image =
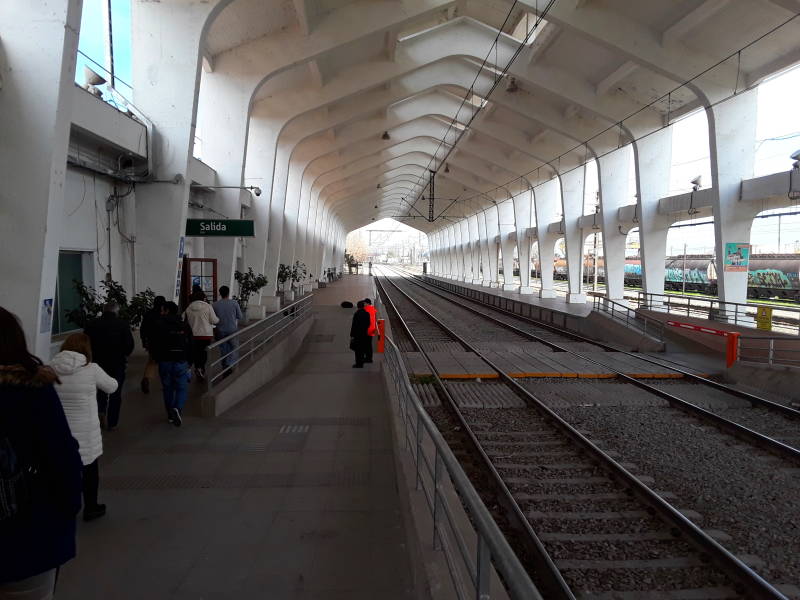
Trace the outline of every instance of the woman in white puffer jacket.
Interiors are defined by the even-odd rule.
[[[117,390],[117,381],[106,373],[99,365],[91,362],[91,343],[88,336],[82,333],[77,333],[69,336],[62,345],[61,350],[52,360],[50,364],[61,380],[55,387],[58,394],[72,434],[79,444],[79,450],[83,465],[83,490],[84,506],[83,517],[86,522],[105,515],[106,506],[97,502],[99,480],[98,459],[102,452],[102,441],[96,395],[98,389],[108,394]]]

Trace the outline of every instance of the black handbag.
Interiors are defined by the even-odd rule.
[[[31,483],[36,474],[36,470],[31,467],[27,467],[21,464],[11,442],[6,436],[0,439],[0,521],[9,519],[25,511],[31,505]]]

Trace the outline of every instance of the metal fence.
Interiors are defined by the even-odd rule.
[[[593,296],[593,306],[594,310],[604,313],[616,321],[623,323],[626,327],[635,329],[646,335],[650,336],[659,340],[663,340],[664,332],[664,324],[658,320],[649,318],[642,314],[638,314],[626,304],[619,302],[600,296]]]
[[[647,309],[748,327],[755,327],[757,311],[760,306],[767,306],[773,310],[772,325],[773,330],[791,334],[800,334],[800,309],[786,306],[728,302],[713,298],[666,294],[656,294],[639,292],[637,297],[629,300],[639,308]]]
[[[738,342],[738,351],[737,360],[741,362],[758,363],[774,366],[785,366],[800,367],[800,339],[783,336],[756,336],[740,335]]]
[[[400,353],[391,340],[387,338],[383,372],[396,392],[399,413],[402,418],[406,450],[412,455],[416,469],[416,489],[422,491],[433,519],[433,535],[434,547],[443,552],[455,591],[459,599],[476,598],[486,600],[497,597],[491,590],[491,562],[505,584],[507,594],[513,599],[537,600],[542,598],[527,573],[490,514],[436,426],[427,414],[411,384]],[[462,504],[470,518],[461,520],[472,527],[473,536],[466,540],[456,519],[456,512],[462,510]]]
[[[305,320],[313,305],[313,294],[309,294],[261,320],[211,344],[208,348],[211,357],[217,356],[207,364],[206,378],[209,390],[216,386],[236,368],[256,360],[265,346],[283,332],[294,328]]]

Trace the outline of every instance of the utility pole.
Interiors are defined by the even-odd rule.
[[[686,273],[687,251],[687,246],[684,242],[683,257],[682,282],[682,295],[685,295],[686,291]]]

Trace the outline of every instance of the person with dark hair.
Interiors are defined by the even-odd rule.
[[[155,328],[151,346],[153,355],[158,364],[159,373],[162,385],[164,404],[169,422],[178,427],[182,425],[182,412],[187,398],[188,384],[191,379],[191,372],[189,362],[191,353],[192,335],[192,330],[179,316],[179,307],[173,302],[166,302],[162,307],[162,317]]]
[[[216,334],[218,340],[230,336],[238,331],[238,324],[244,317],[238,302],[229,298],[230,292],[229,287],[223,285],[219,289],[221,299],[213,303],[213,309],[219,320],[216,329]],[[219,347],[222,358],[222,365],[225,370],[224,375],[226,378],[232,371],[231,365],[235,363],[238,358],[237,352],[238,344],[238,340],[234,338],[231,340],[221,343]]]
[[[106,373],[100,366],[92,362],[91,345],[89,337],[82,333],[73,333],[61,345],[61,350],[49,363],[61,380],[55,386],[73,436],[78,441],[80,454],[83,466],[83,496],[84,502],[83,517],[84,521],[90,521],[103,516],[106,512],[106,505],[98,503],[99,471],[98,461],[103,450],[96,396],[98,390],[108,394],[115,392],[118,386],[117,381]]]
[[[53,385],[58,382],[57,374],[28,352],[22,328],[14,315],[0,306],[0,483],[0,597],[11,597],[20,600],[38,600],[52,597],[57,569],[76,555],[75,517],[81,507],[81,457]]]
[[[190,303],[184,313],[184,318],[191,328],[193,337],[191,359],[195,372],[199,378],[204,379],[207,359],[207,348],[214,338],[213,326],[220,322],[211,305],[207,303],[205,295],[202,291],[194,291],[190,297]]]
[[[377,309],[374,307],[370,298],[365,298],[363,302],[365,304],[364,309],[370,314],[370,323],[368,331],[368,339],[365,348],[365,363],[373,363],[373,339],[377,333]]]
[[[350,333],[351,340],[350,347],[355,353],[355,363],[352,368],[363,368],[366,354],[366,348],[370,341],[368,331],[370,323],[370,317],[368,312],[364,309],[365,305],[364,301],[357,302],[357,309],[353,316]]]
[[[166,300],[164,296],[155,296],[152,308],[144,314],[140,328],[140,335],[143,347],[148,351],[148,359],[140,385],[143,393],[148,394],[150,389],[150,379],[156,375],[157,371],[157,364],[150,350],[150,342],[154,332],[157,322],[161,317],[161,307],[165,304]]]
[[[98,409],[101,423],[109,432],[114,430],[118,425],[121,406],[121,395],[124,382],[128,356],[132,353],[135,345],[132,333],[128,322],[119,317],[119,306],[113,302],[109,302],[104,305],[102,317],[89,322],[84,329],[91,341],[92,355],[99,366],[117,381],[118,387],[114,393],[108,394],[102,391],[97,392]]]

